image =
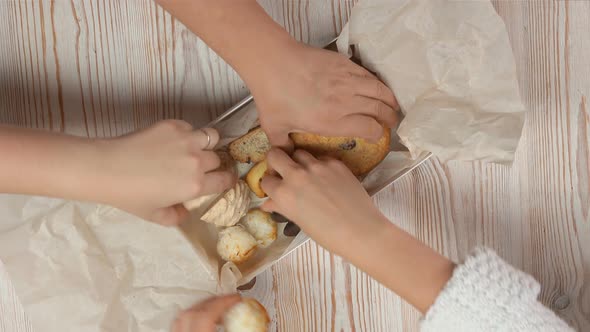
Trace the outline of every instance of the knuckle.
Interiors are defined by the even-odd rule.
[[[175,120],[164,120],[155,125],[157,126],[164,130],[170,131],[174,131],[178,129],[179,125],[178,124]]]
[[[376,100],[373,100],[372,103],[373,114],[378,118],[382,115],[383,111],[382,107],[380,102]]]
[[[378,106],[377,107],[376,114],[379,119],[384,119],[390,116],[389,115],[390,110],[387,106],[387,105],[381,102],[377,102]]]
[[[370,121],[365,125],[367,136],[373,138],[377,138],[377,139],[381,137],[383,133],[383,128],[377,121],[373,120]]]
[[[374,88],[376,95],[378,98],[382,98],[386,96],[386,92],[384,86],[379,80],[375,80],[375,88]]]

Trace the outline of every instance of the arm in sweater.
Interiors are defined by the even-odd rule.
[[[574,331],[569,326],[549,309],[544,306],[537,300],[540,290],[540,285],[529,275],[507,264],[492,251],[488,249],[476,249],[466,260],[463,264],[456,267],[453,275],[427,312],[422,324],[422,331],[566,331]]]

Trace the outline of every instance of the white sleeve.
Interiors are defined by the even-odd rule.
[[[569,326],[550,310],[537,301],[540,290],[540,286],[534,278],[527,274],[514,268],[505,262],[490,249],[477,249],[467,259],[464,264],[457,266],[452,277],[425,316],[421,325],[421,331],[574,331]]]

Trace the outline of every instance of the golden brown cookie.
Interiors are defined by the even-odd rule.
[[[263,189],[262,190],[261,183],[262,179],[267,171],[267,164],[266,160],[263,160],[250,169],[246,176],[246,181],[251,191],[255,193],[259,198],[263,198],[267,196]]]
[[[376,143],[371,143],[361,138],[341,137],[326,137],[318,135],[305,133],[292,133],[290,136],[294,143],[296,149],[302,149],[309,152],[316,157],[329,156],[342,161],[356,176],[368,173],[385,158],[389,151],[391,136],[390,129],[384,126],[384,136]]]
[[[265,159],[267,153],[271,147],[270,143],[264,131],[259,126],[241,137],[231,142],[228,149],[231,156],[236,161],[244,163],[257,163]]]

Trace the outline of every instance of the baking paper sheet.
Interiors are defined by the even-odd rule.
[[[414,158],[428,150],[442,160],[482,160],[501,163],[511,163],[521,135],[525,108],[520,98],[513,54],[504,24],[489,1],[409,0],[368,0],[357,3],[353,8],[349,23],[344,28],[338,41],[338,49],[343,52],[350,52],[348,45],[353,45],[364,66],[376,73],[394,92],[405,116],[398,130],[401,140],[409,149]]]
[[[36,331],[167,331],[178,310],[214,294],[233,291],[238,284],[244,283],[305,241],[307,237],[301,233],[295,238],[280,236],[276,243],[260,251],[246,265],[238,266],[220,261],[215,251],[217,228],[199,221],[197,214],[180,229],[163,227],[146,222],[116,209],[99,205],[35,197],[0,195],[0,255]],[[430,151],[443,159],[486,160],[500,162],[511,162],[521,133],[524,108],[520,100],[511,50],[503,23],[488,1],[398,0],[367,0],[358,2],[339,40],[340,51],[349,52],[348,44],[353,44],[364,65],[376,72],[394,90],[405,116],[398,133],[409,152],[395,140],[385,161],[363,180],[363,185],[370,191],[380,187],[397,172],[412,165]],[[251,105],[217,126],[226,144],[257,124],[255,105]]]

